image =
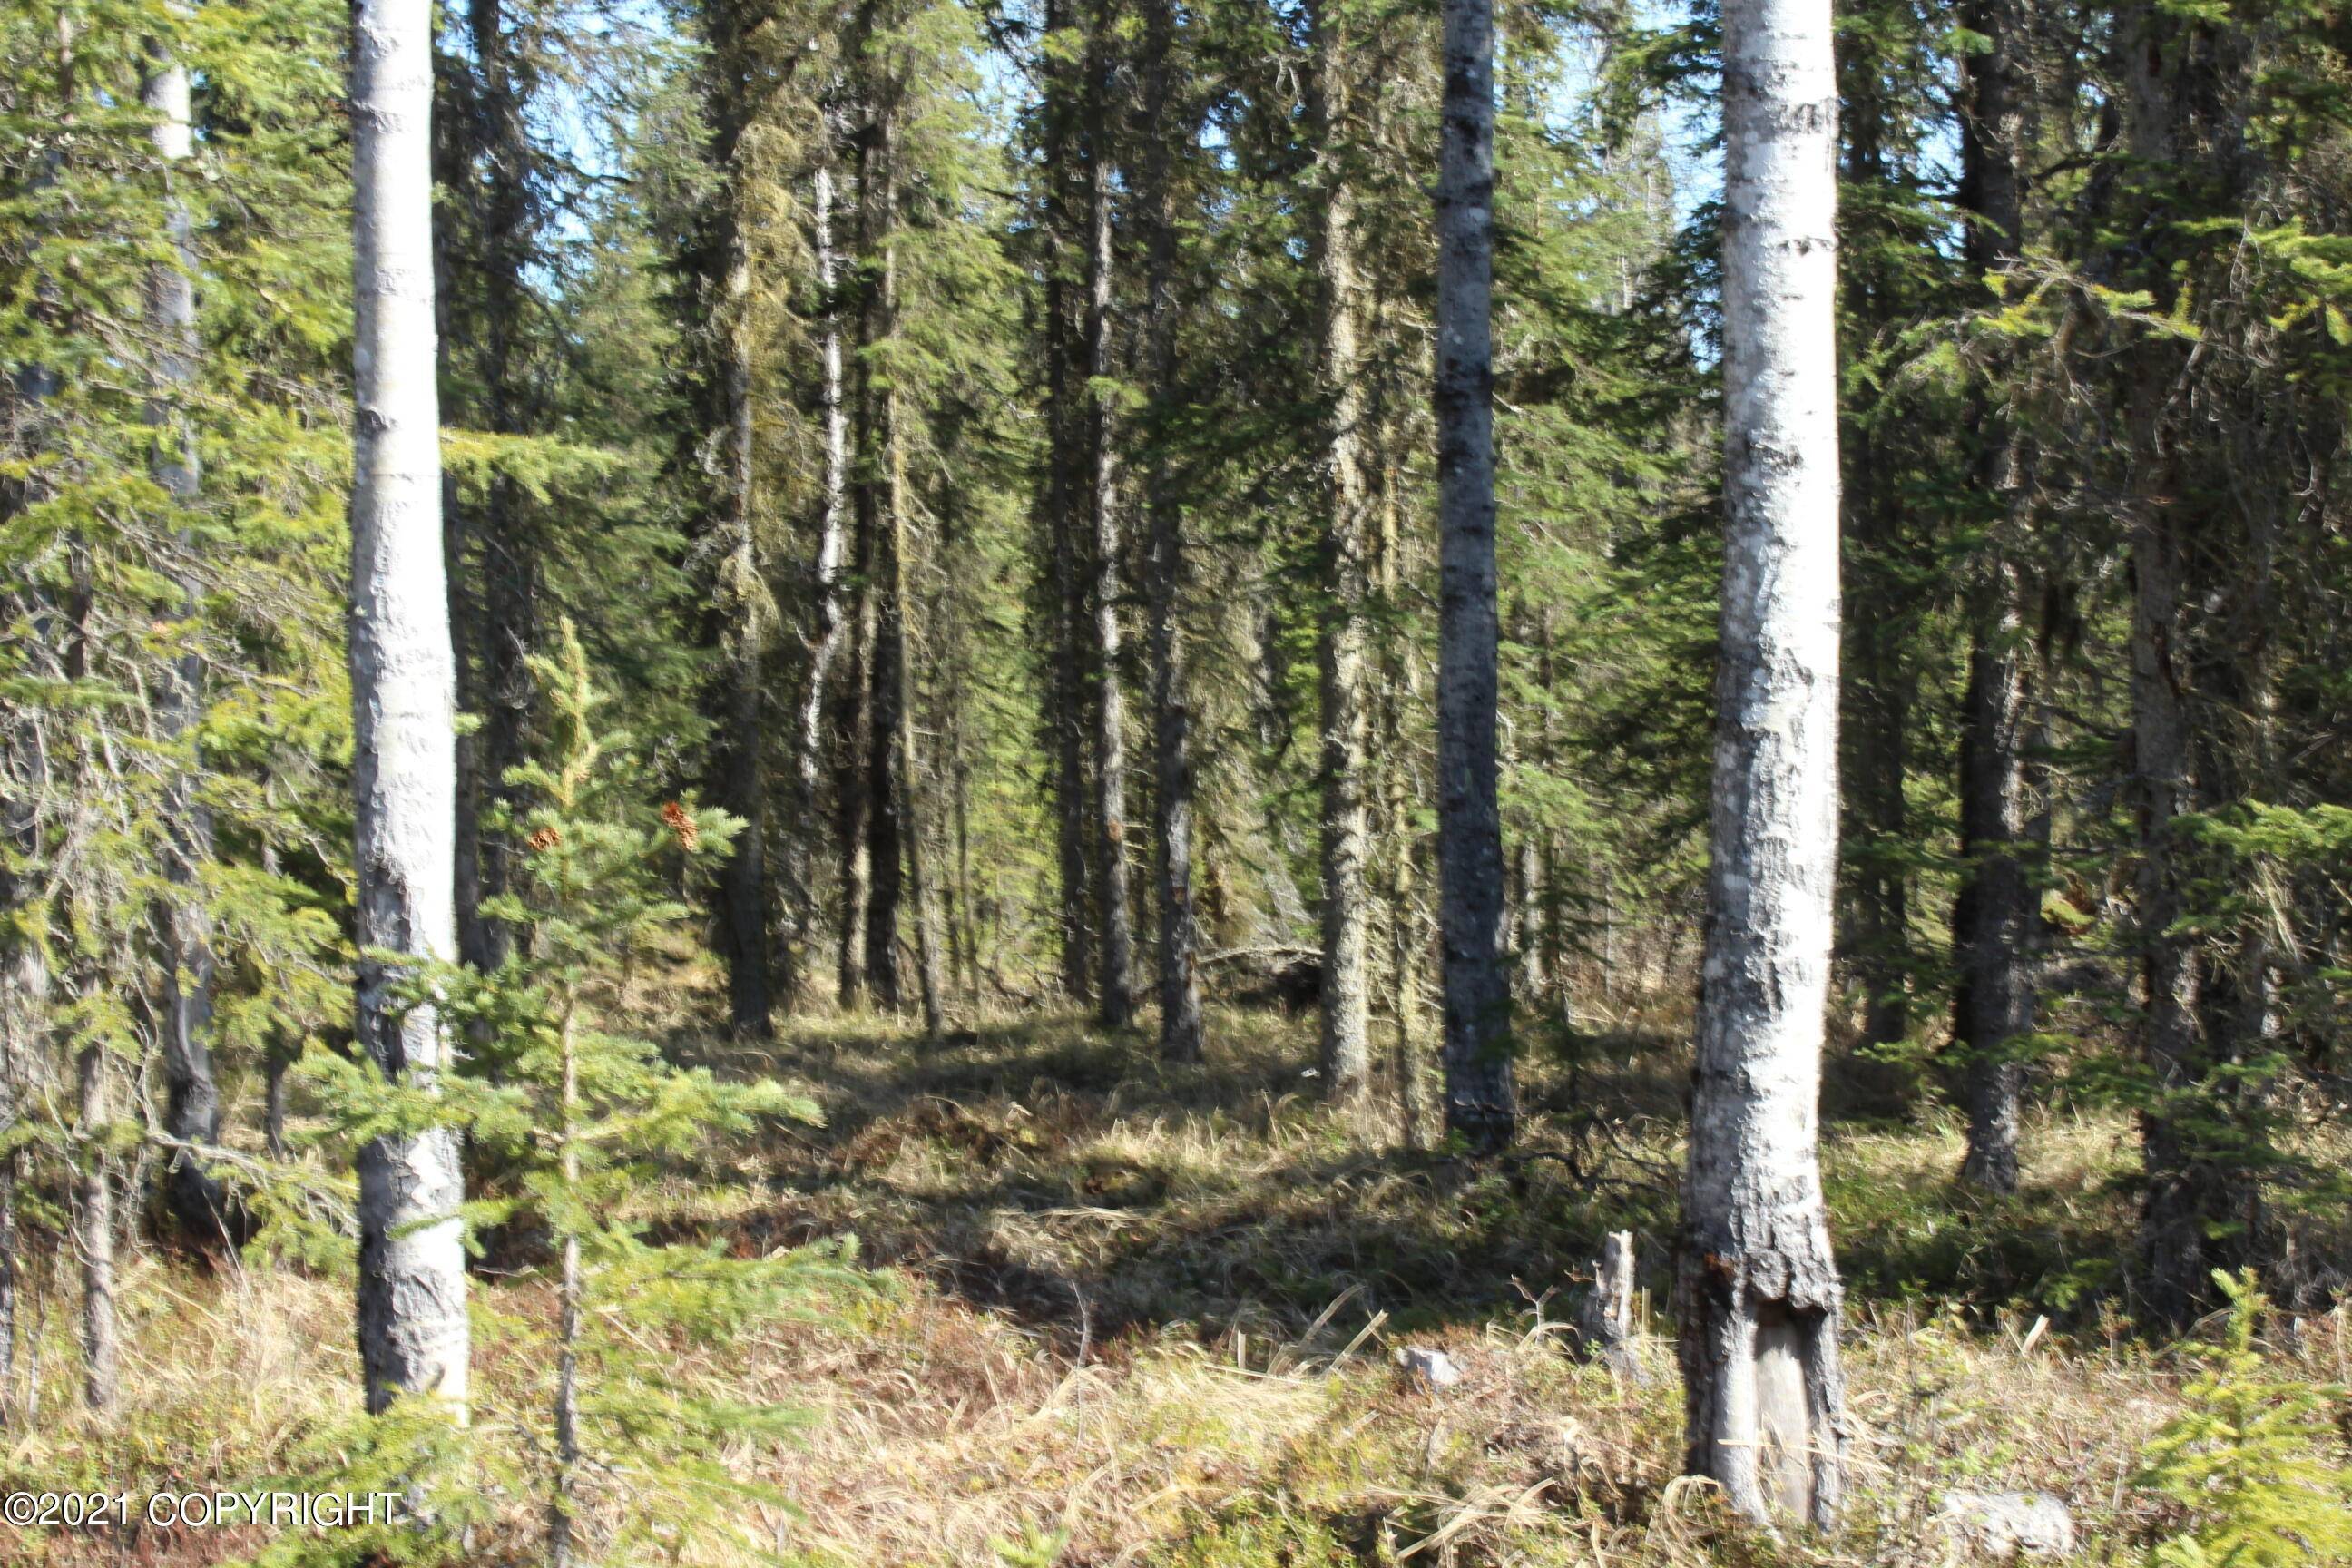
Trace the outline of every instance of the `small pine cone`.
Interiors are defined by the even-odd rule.
[[[698,845],[699,826],[690,813],[678,802],[675,800],[665,805],[661,811],[661,819],[674,833],[682,850],[691,853]]]
[[[528,848],[533,852],[543,852],[562,842],[562,834],[556,826],[549,826],[540,828],[530,835],[526,841]]]

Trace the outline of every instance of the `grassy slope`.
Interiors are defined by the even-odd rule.
[[[1673,1173],[1672,1084],[1625,1061],[1585,1070],[1586,1100],[1624,1112],[1571,1140],[1562,1084],[1537,1072],[1530,1098],[1551,1107],[1519,1157],[1497,1171],[1402,1151],[1385,1121],[1345,1126],[1313,1103],[1308,1029],[1269,1014],[1220,1013],[1208,1068],[1163,1070],[1141,1040],[1105,1042],[1062,1020],[995,1026],[932,1051],[871,1023],[815,1026],[740,1068],[802,1081],[825,1103],[829,1123],[751,1152],[662,1224],[763,1248],[851,1231],[897,1287],[825,1321],[780,1324],[691,1369],[712,1387],[810,1405],[819,1417],[803,1442],[730,1456],[793,1500],[738,1510],[746,1541],[809,1563],[1160,1564],[1237,1568],[1382,1563],[1571,1564],[1938,1561],[1932,1509],[1949,1485],[2042,1487],[2074,1502],[2098,1562],[2131,1560],[2164,1518],[2126,1484],[2145,1439],[2178,1410],[2179,1361],[2126,1338],[2082,1290],[2126,1245],[2128,1125],[2114,1120],[2035,1125],[2027,1192],[2002,1205],[1958,1204],[1948,1182],[1958,1148],[1948,1131],[1832,1132],[1831,1185],[1855,1304],[1850,1360],[1862,1495],[1837,1544],[1771,1547],[1722,1529],[1705,1500],[1678,1483],[1679,1406],[1668,1342],[1651,1342],[1647,1386],[1623,1386],[1566,1354],[1570,1270],[1607,1227],[1641,1232],[1645,1284],[1662,1285]],[[0,1486],[228,1484],[285,1470],[305,1437],[353,1403],[346,1286],[281,1268],[209,1277],[145,1256],[128,1269],[127,1410],[103,1427],[68,1414],[8,1449]],[[537,1373],[530,1327],[546,1320],[544,1286],[525,1278],[484,1289],[483,1428],[499,1443],[499,1407]],[[0,1561],[62,1564],[121,1561],[105,1538],[10,1538],[0,1527]],[[257,1547],[259,1532],[148,1538],[129,1560],[204,1563]],[[2298,1336],[2291,1372],[2341,1380],[2352,1342],[2340,1315]],[[1443,1394],[1407,1382],[1389,1358],[1405,1342],[1446,1348],[1468,1375]],[[45,1409],[70,1407],[68,1301],[45,1320]],[[520,1498],[478,1547],[476,1562],[529,1558],[535,1514]],[[749,1552],[709,1542],[688,1561],[751,1562]]]

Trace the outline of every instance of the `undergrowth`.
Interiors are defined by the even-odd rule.
[[[814,1419],[795,1436],[742,1436],[709,1458],[749,1483],[730,1531],[681,1550],[677,1562],[840,1568],[946,1563],[990,1568],[1329,1568],[1408,1562],[1465,1568],[1680,1568],[1703,1563],[1927,1565],[1946,1560],[1935,1516],[1947,1490],[2044,1489],[2069,1503],[2091,1563],[2174,1563],[2229,1506],[2209,1464],[2233,1397],[2299,1411],[2296,1442],[2343,1415],[2352,1332],[2338,1316],[2234,1320],[2213,1355],[2132,1334],[2116,1272],[2129,1246],[2131,1126],[2120,1118],[2069,1114],[2030,1127],[2024,1190],[1999,1203],[1958,1199],[1953,1131],[1832,1125],[1825,1158],[1851,1298],[1848,1362],[1858,1495],[1838,1538],[1768,1540],[1734,1526],[1680,1470],[1680,1402],[1665,1322],[1652,1312],[1642,1380],[1621,1379],[1572,1355],[1573,1275],[1609,1228],[1638,1231],[1644,1287],[1663,1291],[1677,1151],[1673,1054],[1633,1039],[1603,1042],[1577,1065],[1586,1115],[1538,1068],[1529,1141],[1495,1166],[1405,1149],[1384,1111],[1343,1121],[1314,1100],[1308,1023],[1255,1012],[1215,1012],[1208,1067],[1165,1068],[1139,1037],[1104,1039],[1069,1018],[991,1024],[932,1047],[866,1019],[816,1022],[759,1051],[677,1036],[671,1048],[730,1076],[771,1079],[823,1105],[823,1127],[776,1127],[763,1144],[703,1156],[647,1202],[655,1234],[752,1257],[843,1236],[898,1288],[856,1297],[835,1317],[760,1324],[723,1346],[646,1345],[709,1398],[803,1407]],[[347,1280],[284,1262],[202,1271],[145,1253],[125,1267],[126,1406],[102,1424],[71,1412],[67,1282],[37,1282],[44,1418],[6,1449],[0,1489],[92,1485],[135,1491],[330,1473],[357,1404]],[[530,1274],[477,1281],[478,1384],[491,1393],[533,1385],[553,1306],[544,1283]],[[177,1531],[134,1540],[0,1531],[0,1562],[207,1563],[256,1553],[266,1531]],[[527,1561],[537,1519],[497,1457],[522,1436],[478,1430],[480,1515],[467,1561]],[[1446,1350],[1465,1380],[1437,1391],[1401,1372],[1392,1353],[1406,1343]],[[625,1515],[625,1485],[583,1527],[593,1542]],[[688,977],[648,974],[648,997]]]

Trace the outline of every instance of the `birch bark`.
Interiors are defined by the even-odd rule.
[[[1843,1492],[1844,1432],[1838,1336],[1842,1298],[1822,1198],[1816,1150],[1821,1057],[1832,948],[1838,819],[1839,485],[1834,312],[1836,100],[1830,0],[1733,0],[1724,7],[1726,168],[1723,249],[1726,525],[1708,895],[1678,1284],[1690,1471],[1719,1481],[1735,1509],[1752,1519],[1834,1521]]]
[[[354,0],[352,68],[353,129],[355,418],[350,664],[353,700],[358,942],[362,950],[356,1019],[361,1047],[387,1077],[428,1089],[448,1058],[445,1028],[432,1006],[395,1007],[395,990],[405,970],[398,956],[454,962],[454,673],[443,554],[431,240],[431,14],[423,0]],[[456,1133],[445,1128],[371,1141],[359,1153],[358,1337],[369,1406],[379,1411],[399,1394],[426,1394],[464,1419],[468,1392],[468,1331],[458,1206],[463,1196]]]
[[[793,827],[791,867],[792,936],[804,946],[817,929],[813,868],[818,807],[823,796],[822,767],[830,679],[845,640],[843,588],[850,456],[835,216],[836,201],[834,121],[829,111],[824,120],[824,142],[813,177],[813,219],[815,270],[822,314],[820,395],[824,435],[823,491],[818,543],[812,572],[814,626],[810,641],[807,685],[795,718],[793,778],[803,804],[803,820]],[[804,955],[797,955],[783,972],[797,980],[805,969]]]

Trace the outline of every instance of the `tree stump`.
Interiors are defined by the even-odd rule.
[[[1634,1256],[1633,1232],[1617,1231],[1605,1237],[1601,1257],[1594,1261],[1592,1283],[1579,1308],[1578,1327],[1587,1355],[1608,1365],[1612,1373],[1642,1384],[1648,1381],[1638,1354],[1638,1337],[1634,1321]]]

